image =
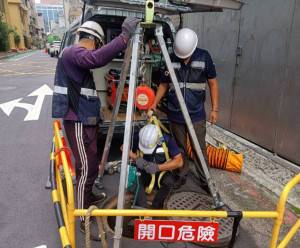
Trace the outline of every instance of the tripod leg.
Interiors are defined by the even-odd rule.
[[[124,61],[122,67],[120,84],[118,87],[118,89],[115,102],[112,113],[110,121],[110,124],[106,138],[105,144],[101,161],[99,167],[99,174],[95,181],[95,186],[100,189],[103,188],[102,179],[104,173],[105,167],[109,153],[112,139],[118,114],[122,96],[125,83],[130,63],[130,61],[132,50],[132,45],[130,44],[127,48],[125,52]]]
[[[198,157],[201,163],[206,178],[208,182],[208,185],[214,201],[214,205],[212,207],[215,209],[224,206],[224,203],[219,201],[219,197],[215,189],[215,187],[209,172],[204,158],[192,123],[186,106],[176,76],[173,68],[171,62],[165,43],[163,36],[162,25],[157,25],[155,32],[165,60],[166,65],[168,69],[172,82],[174,86],[176,95],[187,126],[190,137],[193,143]]]
[[[138,24],[133,38],[132,56],[130,72],[130,77],[128,97],[126,116],[125,128],[124,137],[122,159],[119,188],[118,198],[117,209],[124,209],[124,201],[126,184],[128,175],[127,176],[128,158],[129,158],[130,142],[132,130],[132,125],[134,102],[135,94],[134,96],[136,85],[137,79],[138,59],[139,45],[140,41],[141,29],[140,24]],[[121,247],[121,241],[123,222],[123,216],[117,216],[116,220],[114,242],[113,248],[117,248]]]

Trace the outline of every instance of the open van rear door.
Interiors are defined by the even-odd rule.
[[[189,13],[198,12],[220,12],[224,9],[228,9],[239,10],[243,5],[243,3],[238,1],[232,0],[217,0],[219,1],[211,0],[159,0],[155,2],[155,11],[161,14],[170,15]],[[96,7],[104,6],[125,9],[129,9],[139,11],[144,11],[145,9],[146,0],[82,0],[87,4]]]

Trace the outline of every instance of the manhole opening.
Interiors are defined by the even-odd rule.
[[[128,224],[130,220],[136,219],[136,217],[130,216],[125,216],[123,219],[123,231],[122,236],[128,238],[134,238],[134,231],[130,230],[130,228],[128,228]],[[108,224],[110,229],[113,230],[114,230],[116,221],[116,217],[114,216],[108,216],[107,219]],[[130,209],[133,202],[133,200],[131,203],[127,202],[125,206],[125,209]]]
[[[122,235],[123,237],[133,239],[134,237],[134,230],[130,230],[132,229],[128,226],[129,221],[136,219],[140,218],[139,217],[133,216],[127,216],[123,217],[123,231]],[[103,222],[106,229],[114,235],[114,231],[116,222],[116,217],[114,216],[104,216],[103,218]],[[118,196],[113,196],[105,203],[103,207],[106,209],[117,209],[117,204]],[[124,209],[131,209],[134,199],[134,195],[129,193],[125,195],[125,200]],[[153,192],[152,194],[147,196],[149,209],[151,208],[151,204],[154,198],[155,194]],[[161,217],[158,219],[162,219]]]
[[[164,209],[175,210],[180,210],[184,209],[189,210],[211,210],[210,207],[213,202],[209,196],[202,194],[198,192],[188,191],[180,191],[172,194],[167,198],[165,202]],[[233,222],[233,218],[217,218],[217,221],[220,223],[217,243],[202,243],[196,242],[195,244],[208,247],[223,247],[229,244],[231,238]],[[128,226],[129,221],[139,218],[135,216],[125,216],[123,219],[123,232],[122,237],[132,239],[134,238],[134,230]],[[114,234],[114,230],[116,221],[116,216],[103,216],[103,222],[104,226],[108,232]],[[108,209],[117,209],[117,205],[118,195],[112,197],[104,204],[103,208]],[[130,210],[134,200],[134,195],[130,193],[125,195],[125,203],[124,208]],[[174,217],[170,217],[169,220],[181,220],[185,219],[187,221],[208,221],[210,218],[197,218],[193,217],[189,218]],[[149,208],[151,208],[151,204],[154,198],[155,193],[150,194],[152,195],[147,196]],[[222,210],[231,211],[226,204]],[[168,219],[165,217],[157,217],[153,219]]]

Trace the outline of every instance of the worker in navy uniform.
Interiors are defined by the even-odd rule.
[[[204,103],[206,98],[206,83],[208,83],[211,98],[212,108],[209,115],[209,120],[213,126],[217,122],[218,106],[218,85],[216,77],[216,72],[214,64],[209,53],[205,50],[197,48],[198,38],[196,33],[192,30],[188,28],[182,28],[177,34],[173,45],[174,53],[170,55],[171,62],[175,73],[190,117],[207,166],[209,165],[206,149],[205,137],[206,133],[206,115]],[[167,91],[168,109],[167,114],[171,131],[182,154],[184,162],[183,168],[178,171],[177,178],[174,187],[176,189],[180,188],[186,181],[189,170],[189,158],[187,148],[187,137],[188,129],[184,118],[172,82],[166,70],[162,75],[153,105],[149,109],[155,111],[157,105]],[[199,177],[202,188],[209,193],[208,183],[200,161],[199,162],[193,146],[192,148],[194,157],[194,161]]]
[[[52,107],[52,118],[63,118],[64,127],[71,149],[75,159],[76,175],[76,203],[78,209],[88,209],[91,205],[103,201],[106,197],[105,193],[95,196],[92,192],[93,183],[98,174],[97,151],[97,137],[99,125],[103,117],[101,114],[101,104],[96,89],[91,69],[99,68],[104,66],[112,60],[122,51],[126,48],[126,44],[132,36],[137,24],[141,20],[131,17],[127,17],[122,24],[122,30],[121,34],[109,43],[105,45],[105,38],[103,30],[97,22],[91,21],[84,22],[78,30],[79,40],[77,44],[70,46],[63,50],[59,57],[56,69]],[[80,216],[81,223],[80,230],[85,234],[84,216]],[[93,234],[91,224],[91,239],[96,240],[100,240],[99,234]]]
[[[147,199],[145,188],[149,186],[153,177],[152,175],[155,175],[155,185],[158,189],[151,206],[152,209],[161,209],[166,198],[169,194],[175,182],[175,176],[171,170],[177,169],[183,167],[183,161],[182,156],[174,138],[170,135],[166,133],[163,133],[161,139],[159,134],[160,130],[155,124],[148,124],[141,129],[138,135],[134,136],[132,149],[129,151],[129,155],[134,161],[141,175],[139,178],[139,187],[136,200],[137,206],[144,208],[148,208]],[[163,146],[163,142],[165,142],[166,150]],[[169,161],[166,160],[170,157]]]

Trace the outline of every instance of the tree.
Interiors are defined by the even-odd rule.
[[[20,40],[20,35],[19,34],[15,32],[14,35],[14,41],[17,47],[18,47]]]
[[[3,21],[3,17],[1,13],[0,15],[0,51],[5,51],[9,50],[9,34],[14,31],[8,24]]]
[[[52,41],[60,41],[60,38],[59,37],[55,35],[53,36],[54,35],[49,35],[47,38],[47,42],[51,44],[54,42]]]

